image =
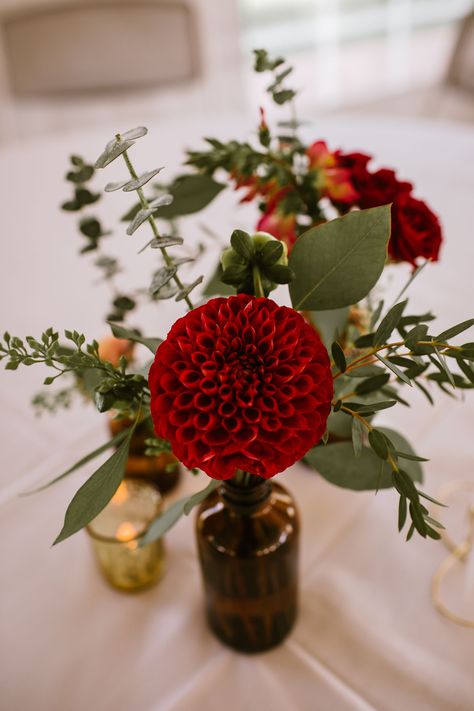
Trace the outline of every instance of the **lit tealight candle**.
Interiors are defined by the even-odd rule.
[[[150,586],[159,581],[162,574],[164,565],[164,547],[161,539],[144,546],[139,546],[139,540],[146,532],[150,523],[161,510],[162,500],[158,489],[150,482],[138,479],[123,481],[107,506],[88,526],[87,530],[91,538],[100,568],[107,581],[116,588],[128,591],[136,591]]]

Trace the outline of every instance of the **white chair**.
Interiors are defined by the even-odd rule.
[[[179,0],[59,0],[57,5],[40,5],[41,0],[20,0],[31,3],[25,7],[0,11],[0,138],[15,137],[76,126],[103,120],[113,112],[131,113],[134,108],[145,113],[152,97],[173,87],[182,92],[202,72],[195,9]]]
[[[107,0],[100,2],[74,2],[53,6],[23,9],[5,14],[3,20],[4,51],[6,55],[10,93],[14,96],[31,96],[130,89],[192,79],[198,73],[198,54],[192,14],[189,7],[182,2],[161,0]]]

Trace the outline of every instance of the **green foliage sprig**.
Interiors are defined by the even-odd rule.
[[[336,399],[333,403],[333,411],[352,417],[352,443],[354,456],[359,459],[365,478],[372,461],[367,454],[362,458],[366,443],[380,463],[379,474],[374,467],[371,486],[378,489],[387,473],[385,465],[391,470],[391,483],[399,494],[399,530],[403,529],[409,514],[411,520],[406,539],[411,538],[415,530],[423,537],[439,538],[440,524],[430,517],[429,512],[420,499],[433,500],[416,487],[405,463],[427,461],[405,447],[401,448],[390,434],[372,424],[371,417],[382,410],[393,407],[399,402],[408,405],[388,384],[392,377],[395,385],[417,385],[432,403],[431,393],[418,380],[423,378],[434,383],[450,395],[446,387],[469,389],[474,388],[474,344],[453,345],[447,341],[474,325],[474,319],[468,319],[436,335],[429,334],[427,322],[432,321],[432,314],[404,316],[407,300],[394,305],[386,314],[375,329],[357,339],[350,360],[337,340],[332,345]],[[306,457],[316,469],[322,464],[317,452]],[[451,358],[462,373],[453,372],[446,358]],[[391,342],[389,340],[396,329],[401,337]],[[327,445],[328,450],[333,446],[340,450],[339,445]],[[357,475],[357,463],[352,471]],[[392,399],[382,399],[389,394]],[[353,378],[358,378],[355,387]],[[337,468],[337,459],[333,462]]]
[[[271,96],[274,102],[278,105],[282,105],[293,100],[297,94],[296,90],[284,86],[284,82],[293,71],[293,66],[288,66],[284,67],[286,60],[282,57],[271,58],[266,50],[262,49],[258,49],[253,51],[255,56],[254,69],[257,73],[271,72],[273,76],[272,83],[268,86],[266,90]]]
[[[79,378],[83,379],[85,375],[92,372],[94,376],[93,398],[99,411],[103,412],[115,408],[125,411],[134,412],[140,403],[150,400],[147,379],[141,374],[126,372],[127,362],[123,356],[120,361],[120,366],[116,368],[109,362],[100,359],[97,340],[87,344],[85,336],[75,331],[65,330],[66,346],[59,341],[59,334],[50,327],[37,339],[28,335],[24,340],[6,332],[0,342],[0,360],[6,359],[6,370],[15,370],[20,366],[45,365],[57,372],[54,376],[47,376],[44,381],[44,385],[50,385],[60,378],[68,374],[74,374]]]

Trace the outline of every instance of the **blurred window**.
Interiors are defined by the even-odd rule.
[[[347,42],[370,37],[390,36],[396,33],[451,23],[464,17],[473,7],[472,0],[240,0],[244,45],[246,49],[263,46],[270,51],[288,52],[316,48],[324,43]]]
[[[458,33],[457,25],[474,7],[474,0],[239,0],[242,26],[241,45],[246,57],[253,48],[266,48],[272,55],[282,54],[291,62],[296,59],[300,80],[311,83],[311,98],[321,107],[332,108],[357,104],[438,84],[444,80]]]

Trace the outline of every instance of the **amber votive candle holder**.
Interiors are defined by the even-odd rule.
[[[107,582],[115,588],[123,591],[134,592],[150,587],[159,581],[164,571],[164,540],[160,539],[145,545],[140,545],[140,541],[146,533],[151,522],[162,511],[162,497],[157,487],[151,482],[141,479],[125,479],[120,485],[110,502],[87,527],[99,567]]]

